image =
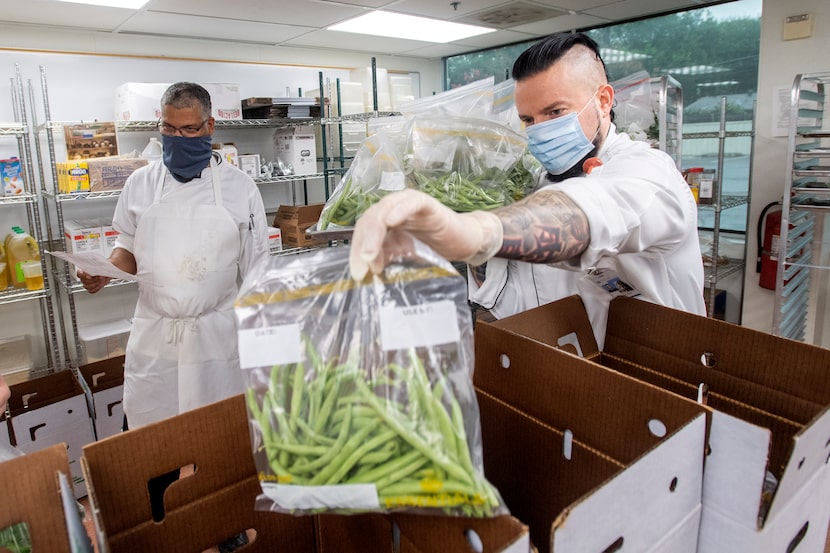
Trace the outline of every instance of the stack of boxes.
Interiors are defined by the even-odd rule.
[[[307,247],[323,243],[325,240],[308,236],[305,231],[313,226],[320,218],[324,204],[320,203],[304,206],[280,205],[274,220],[274,226],[279,228],[281,236],[282,247],[290,248],[299,247]]]

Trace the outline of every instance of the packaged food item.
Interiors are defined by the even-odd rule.
[[[714,203],[714,191],[715,169],[706,169],[702,171],[700,179],[699,203],[703,205],[710,205]]]
[[[703,167],[693,167],[686,170],[685,175],[687,183],[688,183],[696,202],[700,204],[700,182],[703,171]]]
[[[498,492],[484,477],[478,404],[472,383],[473,337],[465,280],[445,261],[420,242],[414,242],[411,251],[389,265],[382,274],[357,283],[348,275],[348,246],[327,248],[295,256],[271,256],[247,276],[235,303],[241,368],[244,374],[254,456],[262,493],[257,497],[256,509],[297,514],[407,511],[428,514],[487,517],[507,512]]]
[[[12,158],[0,160],[0,179],[2,179],[4,196],[17,196],[25,193],[25,186],[19,158],[13,156]]]
[[[29,234],[25,232],[22,228],[15,226],[5,239],[5,248],[10,280],[13,286],[20,288],[27,288],[26,281],[23,269],[23,263],[29,261],[36,261],[40,264],[40,253],[37,241]],[[42,287],[42,274],[41,276],[41,289]]]

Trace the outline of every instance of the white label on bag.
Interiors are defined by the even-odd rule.
[[[405,176],[403,172],[399,171],[390,172],[384,171],[381,175],[381,180],[378,187],[380,190],[391,191],[397,191],[405,189]]]
[[[240,367],[246,369],[259,367],[297,363],[302,360],[302,353],[300,333],[300,328],[298,323],[261,328],[249,329],[240,329],[237,334],[239,351]]]
[[[322,508],[335,509],[360,509],[377,510],[380,506],[377,490],[374,484],[350,484],[310,486],[291,484],[276,484],[262,481],[261,486],[264,494],[273,500],[284,509],[300,509],[305,510]]]
[[[459,341],[460,335],[455,304],[450,301],[439,301],[435,302],[408,306],[385,306],[380,308],[380,323],[381,345],[384,351],[404,349],[415,347],[427,347]]]

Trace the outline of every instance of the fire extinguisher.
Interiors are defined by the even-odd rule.
[[[758,221],[757,236],[758,244],[756,266],[756,272],[760,273],[759,286],[773,291],[776,287],[776,281],[778,264],[779,244],[782,217],[781,202],[777,201],[764,206]],[[780,207],[776,210],[771,210],[777,206]]]

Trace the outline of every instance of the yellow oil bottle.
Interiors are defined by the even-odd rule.
[[[28,262],[36,260],[39,269],[41,257],[37,241],[20,227],[13,227],[12,232],[7,235],[5,241],[5,251],[10,283],[15,287],[36,290],[43,288],[43,275],[32,268]],[[23,268],[29,276],[29,285]]]
[[[5,243],[0,243],[0,290],[5,290],[9,285],[9,274],[7,261],[5,251]]]

